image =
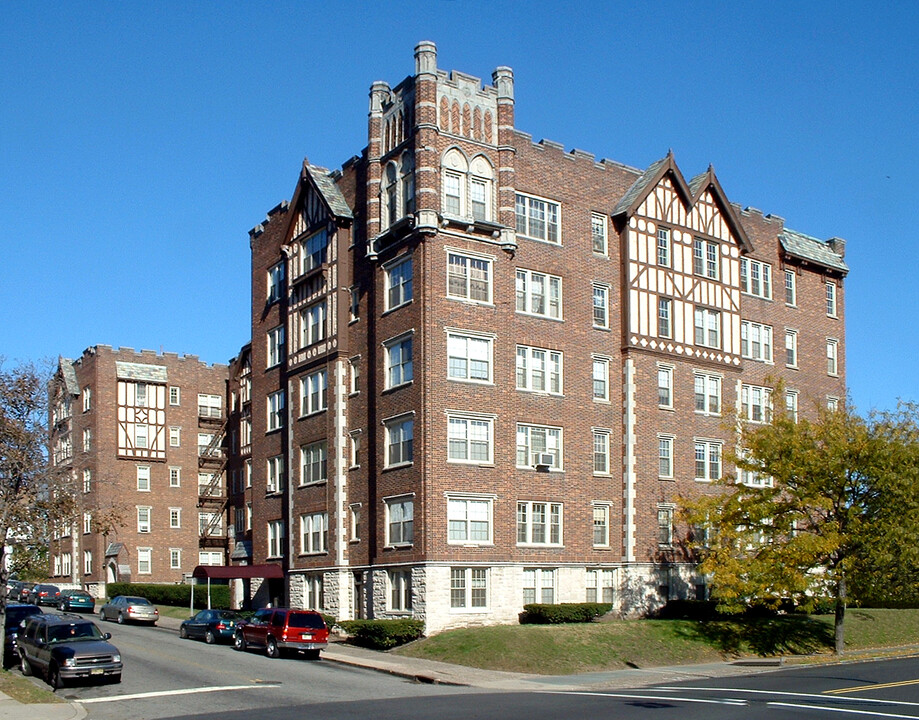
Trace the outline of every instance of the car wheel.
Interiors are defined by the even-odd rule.
[[[58,605],[58,609],[63,612],[65,608],[64,607],[64,603],[59,603]]]
[[[266,655],[271,658],[276,658],[280,657],[280,650],[275,639],[273,638],[268,638],[266,645]]]
[[[102,609],[100,609],[99,614],[100,620],[103,621],[107,621],[107,617],[105,611]]]
[[[179,630],[179,637],[182,639],[186,639],[188,638],[188,634],[187,630],[185,626],[181,626]]]
[[[234,636],[234,640],[233,645],[235,650],[242,651],[246,650],[247,646],[246,641],[241,632],[237,632]]]
[[[25,656],[25,655],[20,652],[20,668],[23,675],[24,676],[28,677],[33,675],[33,669],[31,665]]]
[[[59,668],[56,663],[52,663],[49,665],[48,676],[48,682],[54,690],[64,688],[64,682],[60,674]]]
[[[110,680],[108,681],[112,683],[112,684],[116,684],[121,683],[122,679],[122,674],[118,673],[120,674],[110,676]]]
[[[217,639],[213,631],[208,629],[205,635],[205,640],[207,644],[215,644]]]
[[[124,624],[125,622],[125,618],[123,612],[119,612],[117,618],[118,625],[119,624]]]

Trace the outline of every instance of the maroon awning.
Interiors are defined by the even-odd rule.
[[[258,565],[220,566],[196,566],[192,574],[194,578],[225,579],[250,579],[255,578],[280,579],[284,577],[282,566],[275,564],[262,564]]]

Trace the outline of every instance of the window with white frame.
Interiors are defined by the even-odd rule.
[[[450,603],[452,609],[463,609],[484,608],[488,607],[488,568],[450,568]]]
[[[151,476],[151,470],[150,466],[137,466],[136,471],[137,491],[148,492],[150,491]]]
[[[786,356],[785,360],[788,367],[797,367],[797,331],[785,329],[785,344]]]
[[[147,533],[151,532],[151,518],[152,508],[148,506],[139,506],[136,508],[137,512],[137,533]]]
[[[170,569],[181,569],[181,549],[177,548],[169,548],[170,562]]]
[[[170,487],[181,487],[181,467],[170,467],[168,473],[169,471],[169,483]]]
[[[245,463],[244,471],[245,477],[245,487],[248,488],[252,486],[252,459],[247,459]]]
[[[90,452],[92,449],[92,428],[85,428],[82,435],[83,441],[83,452]]]
[[[492,303],[492,260],[488,258],[472,256],[449,251],[448,256],[447,281],[447,295],[451,298],[456,298],[479,303]]]
[[[410,612],[412,609],[412,593],[411,570],[395,570],[387,572],[389,591],[388,603],[390,611],[401,612]]]
[[[661,547],[671,547],[673,540],[673,523],[674,507],[669,505],[659,505],[657,510],[658,518],[658,545]]]
[[[198,565],[219,566],[224,565],[224,555],[222,551],[216,550],[218,551],[199,551]]]
[[[360,316],[360,288],[356,286],[352,286],[349,290],[349,322],[354,322],[358,320]]]
[[[672,323],[673,312],[672,307],[672,299],[659,296],[658,301],[657,326],[657,335],[661,338],[672,338],[673,334]]]
[[[223,516],[222,512],[215,512],[199,511],[198,515],[199,525],[198,523],[199,535],[203,537],[221,537],[223,534]]]
[[[285,464],[283,455],[277,455],[268,458],[266,461],[266,492],[271,493],[275,493],[282,492],[284,488]]]
[[[746,486],[753,487],[769,487],[773,486],[774,482],[773,478],[763,473],[756,469],[744,468],[740,467],[738,470],[740,483]],[[749,451],[743,449],[740,454],[744,461],[750,462],[751,458]]]
[[[180,388],[176,386],[169,386],[169,404],[172,406],[180,406],[180,397],[181,395]]]
[[[592,321],[593,327],[597,328],[608,329],[610,324],[610,290],[609,286],[596,283],[592,285],[592,311],[593,309]]]
[[[181,508],[175,507],[170,507],[169,510],[169,525],[171,529],[176,529],[181,528]]]
[[[267,431],[269,432],[280,429],[285,423],[285,390],[279,390],[268,395],[266,400],[267,404]]]
[[[545,349],[518,345],[516,349],[516,386],[518,390],[534,392],[547,392],[551,394],[562,394],[562,352]]]
[[[658,435],[659,459],[659,477],[669,479],[674,477],[673,453],[674,437],[671,435]]]
[[[517,193],[515,202],[516,228],[517,234],[555,244],[560,244],[559,223],[559,204],[549,201]]]
[[[301,249],[301,273],[309,272],[320,267],[327,262],[328,254],[329,239],[327,230],[323,228],[307,238],[302,242]]]
[[[695,480],[713,481],[721,478],[721,459],[722,441],[697,439],[694,443],[695,453]]]
[[[359,393],[360,389],[360,357],[359,357],[349,359],[350,379],[349,394],[353,395]]]
[[[413,418],[409,416],[401,416],[384,422],[386,437],[386,466],[389,467],[411,463],[413,459]]]
[[[83,534],[90,534],[92,531],[92,513],[84,512],[83,515],[83,528],[82,530]]]
[[[328,480],[327,460],[328,448],[327,441],[323,440],[301,446],[301,484],[324,482]]]
[[[328,513],[324,512],[305,514],[300,516],[300,553],[307,554],[324,553],[328,551]]]
[[[267,270],[267,301],[269,304],[275,302],[280,299],[282,291],[285,274],[285,263],[281,261]]]
[[[610,439],[611,433],[607,430],[593,430],[593,470],[594,474],[609,474],[610,470]]]
[[[562,428],[522,424],[517,424],[516,441],[517,446],[516,463],[518,467],[528,467],[548,465],[551,469],[561,469],[562,449]]]
[[[491,184],[488,179],[474,177],[470,179],[470,204],[470,208],[473,219],[477,221],[485,221],[490,220],[491,194]]]
[[[592,360],[592,396],[594,401],[609,401],[609,368],[610,362],[608,358],[594,356]]]
[[[284,543],[284,522],[281,520],[275,520],[267,523],[267,549],[269,558],[278,558],[282,556]]]
[[[593,547],[608,547],[610,543],[610,505],[607,503],[592,503],[592,509]]]
[[[412,497],[385,498],[386,526],[386,546],[410,545],[413,541],[413,519],[414,503]]]
[[[147,547],[143,548],[137,547],[137,562],[138,574],[145,575],[152,573],[152,548]]]
[[[492,382],[492,359],[494,336],[467,333],[456,331],[447,331],[448,379],[475,382]]]
[[[556,596],[556,569],[536,568],[524,568],[522,582],[523,595],[522,599],[524,605],[537,603],[544,604],[554,604]]]
[[[796,306],[796,272],[789,270],[784,270],[785,288],[785,304],[792,307]]]
[[[218,457],[220,454],[220,448],[211,445],[215,442],[215,435],[211,433],[198,433],[198,455],[202,457]]]
[[[671,267],[671,246],[670,229],[665,227],[658,227],[657,231],[656,254],[656,262],[659,267]]]
[[[557,319],[561,317],[561,303],[562,281],[560,277],[522,269],[517,269],[516,274],[516,312],[548,318]]]
[[[92,473],[91,469],[84,469],[82,474],[83,478],[83,492],[87,493],[91,492],[92,488]]]
[[[798,419],[798,392],[793,390],[786,390],[785,397],[785,405],[788,416],[796,423]]]
[[[720,349],[721,345],[721,316],[720,312],[709,308],[699,307],[694,308],[694,345]]]
[[[825,283],[826,297],[826,314],[830,317],[837,317],[837,285],[833,282],[828,281]]]
[[[305,576],[306,596],[306,608],[318,611],[324,610],[324,588],[323,575],[320,573],[310,573]]]
[[[214,394],[208,394],[198,393],[198,416],[204,418],[222,418],[222,399],[220,395]]]
[[[657,376],[658,402],[659,407],[669,409],[673,407],[673,367],[669,365],[658,364]]]
[[[355,542],[359,541],[361,537],[361,523],[362,507],[361,503],[354,503],[349,506],[349,517],[350,541]]]
[[[390,389],[411,382],[413,378],[413,338],[412,333],[384,342],[386,369],[386,388]]]
[[[72,558],[71,553],[67,552],[62,554],[62,569],[61,574],[65,576],[71,575],[72,569]]]
[[[839,398],[830,396],[827,396],[827,401],[826,406],[829,411],[834,412],[838,410],[839,404]]]
[[[772,350],[773,330],[771,326],[749,321],[741,321],[741,354],[744,358],[767,363],[772,363]]]
[[[451,215],[458,218],[462,213],[463,201],[463,193],[465,182],[465,174],[453,170],[445,170],[443,176],[443,210],[444,214]]]
[[[741,389],[741,417],[749,421],[757,423],[766,423],[771,421],[771,388],[742,384]]]
[[[826,344],[827,370],[827,374],[831,376],[838,376],[838,340],[834,339],[828,338]]]
[[[562,545],[562,517],[563,511],[561,503],[518,501],[517,506],[517,545]]]
[[[719,248],[718,243],[695,238],[693,244],[693,273],[696,275],[717,280],[719,277]]]
[[[772,300],[772,280],[771,265],[744,257],[740,261],[740,276],[741,292],[769,300]]]
[[[135,433],[134,431],[135,447],[138,448],[148,448],[148,425],[143,423],[136,423],[134,427]]]
[[[279,364],[284,359],[285,339],[285,330],[283,325],[267,331],[267,367],[272,367]]]
[[[385,267],[386,291],[386,309],[391,310],[410,302],[413,298],[413,262],[411,256],[401,259]]]
[[[328,373],[325,368],[301,378],[300,387],[300,410],[301,416],[307,415],[327,409],[328,397]]]
[[[245,527],[246,531],[252,530],[252,522],[253,514],[252,503],[248,502],[245,509],[246,521]]]
[[[602,255],[608,255],[607,216],[596,213],[591,213],[591,229],[592,249],[594,253]]]
[[[327,335],[327,303],[323,300],[312,305],[300,311],[299,317],[300,323],[300,347],[304,348],[317,343],[325,339]]]
[[[707,415],[721,415],[721,379],[718,375],[696,372],[694,376],[694,390],[695,412]]]
[[[349,433],[350,457],[350,467],[355,468],[360,467],[361,463],[362,430],[356,430]]]
[[[460,414],[450,413],[448,417],[448,462],[456,462],[478,464],[489,464],[493,462],[492,450],[493,446],[493,433],[494,417],[477,414],[464,413]]]
[[[448,542],[452,544],[492,544],[492,522],[493,498],[457,496],[448,495],[447,500]]]
[[[92,388],[89,386],[87,386],[82,389],[82,402],[83,412],[88,412],[91,408],[91,404]]]
[[[83,553],[83,572],[88,575],[93,573],[93,553],[89,550],[85,550]]]
[[[613,603],[615,596],[615,570],[611,569],[595,569],[591,568],[586,570],[586,602],[593,603],[599,602],[608,603]]]

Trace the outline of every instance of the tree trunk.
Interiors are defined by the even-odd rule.
[[[835,646],[835,652],[838,656],[844,654],[844,620],[846,605],[846,581],[844,571],[840,569],[836,587],[836,600],[834,626]]]

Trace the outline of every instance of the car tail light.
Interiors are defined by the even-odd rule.
[[[222,622],[219,622],[216,626],[217,631],[218,630],[223,630],[227,628],[226,624]]]

